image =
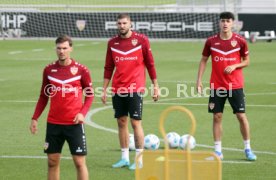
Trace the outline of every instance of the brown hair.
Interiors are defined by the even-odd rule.
[[[73,43],[71,37],[67,35],[62,35],[58,37],[55,42],[56,44],[63,43],[67,41],[69,42],[70,47],[72,47]]]
[[[121,19],[126,18],[129,20],[131,20],[130,16],[128,16],[130,15],[126,13],[122,13],[117,16],[117,20]]]

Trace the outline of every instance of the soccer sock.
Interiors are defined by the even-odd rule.
[[[129,148],[122,148],[121,151],[122,155],[122,159],[126,159],[125,160],[129,161]]]
[[[250,140],[244,140],[244,149],[251,149],[250,142]]]
[[[139,157],[138,162],[142,163],[142,156],[140,156],[138,155],[143,152],[143,149],[136,149],[135,161],[138,156],[139,156]]]
[[[215,144],[214,148],[215,146],[215,151],[220,152],[222,152],[221,141],[215,141],[214,144]]]

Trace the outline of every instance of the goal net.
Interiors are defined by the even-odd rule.
[[[139,32],[147,34],[150,38],[159,39],[194,39],[205,38],[213,34],[218,31],[218,13],[226,9],[224,3],[220,0],[204,0],[200,1],[192,0],[142,0],[138,1],[122,0],[50,0],[46,1],[38,0],[1,0],[0,5],[0,37],[4,39],[9,38],[54,38],[61,34],[67,34],[76,38],[108,38],[116,34],[116,18],[119,13],[124,12],[129,13],[132,19],[133,25],[133,29]],[[234,6],[234,0],[233,3],[226,3],[229,10]]]

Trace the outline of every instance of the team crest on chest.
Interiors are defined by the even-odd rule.
[[[235,40],[231,41],[232,48],[233,46],[234,48],[237,44],[237,41]]]
[[[78,70],[78,67],[74,66],[70,68],[70,72],[74,75],[77,74]]]
[[[131,43],[132,43],[133,46],[136,46],[138,42],[138,40],[136,39],[132,39]]]

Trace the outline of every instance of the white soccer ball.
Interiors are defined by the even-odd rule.
[[[153,134],[147,134],[149,135],[145,136],[144,141],[144,148],[146,149],[155,150],[159,148],[160,142],[159,138],[155,135]]]
[[[187,149],[188,137],[190,136],[189,143],[189,145],[190,149],[194,149],[196,145],[196,141],[194,137],[190,135],[188,134],[186,134],[180,137],[179,146],[181,149]]]
[[[179,147],[180,135],[178,133],[174,132],[170,132],[166,135],[168,142],[169,148],[174,149]]]
[[[136,148],[135,147],[135,143],[134,136],[135,135],[131,134],[129,136],[129,149],[130,151],[134,151]]]

